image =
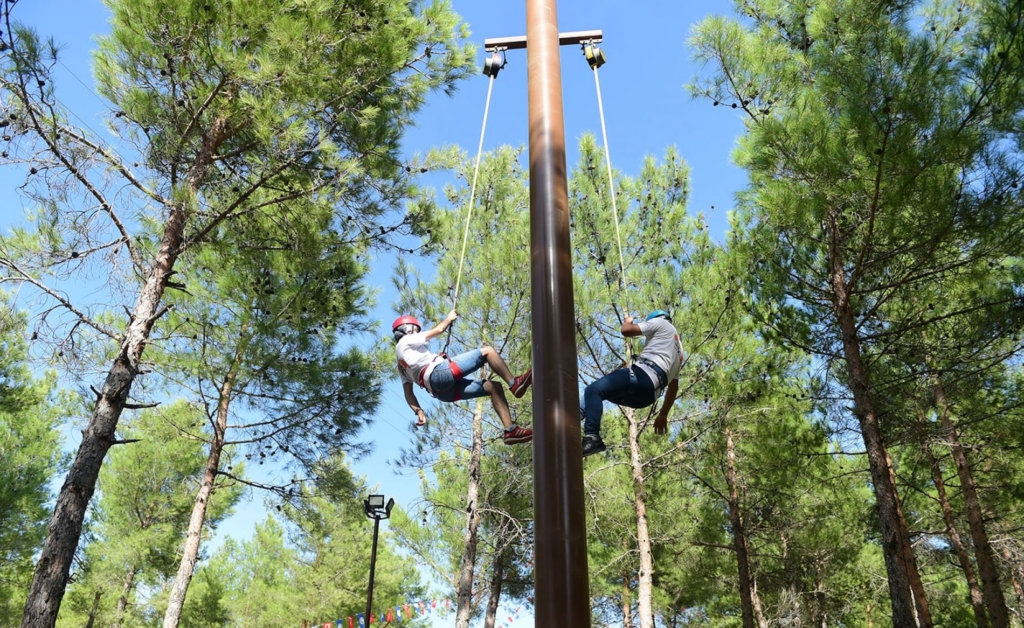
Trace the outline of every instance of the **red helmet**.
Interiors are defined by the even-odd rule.
[[[393,323],[392,328],[393,332],[398,329],[401,325],[410,324],[416,325],[418,328],[422,329],[421,323],[414,317],[410,315],[403,315],[396,319]]]

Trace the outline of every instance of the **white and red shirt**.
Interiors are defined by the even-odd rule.
[[[406,334],[396,344],[397,367],[403,383],[407,382],[422,385],[429,390],[429,377],[431,372],[442,360],[438,355],[429,351],[426,332],[421,332],[411,334]]]

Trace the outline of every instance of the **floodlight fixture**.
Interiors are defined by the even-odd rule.
[[[385,496],[377,494],[373,494],[364,499],[364,511],[368,517],[374,520],[370,562],[370,573],[365,616],[368,621],[371,616],[372,610],[373,591],[379,527],[381,519],[388,519],[395,504],[395,500],[391,498],[385,503]]]

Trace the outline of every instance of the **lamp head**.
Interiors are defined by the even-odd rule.
[[[391,511],[395,504],[394,498],[390,498],[385,505],[385,497],[382,495],[369,495],[364,501],[364,511],[367,517],[376,519],[389,518]]]

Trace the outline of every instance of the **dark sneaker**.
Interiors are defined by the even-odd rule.
[[[532,439],[532,430],[516,426],[511,430],[505,430],[503,434],[504,443],[507,445],[530,442]]]
[[[525,393],[532,382],[532,367],[524,373],[514,378],[513,382],[510,387],[511,393],[517,398],[521,398]]]
[[[600,436],[597,434],[588,433],[584,435],[582,443],[582,456],[586,457],[593,454],[601,452],[606,450],[606,446]]]

